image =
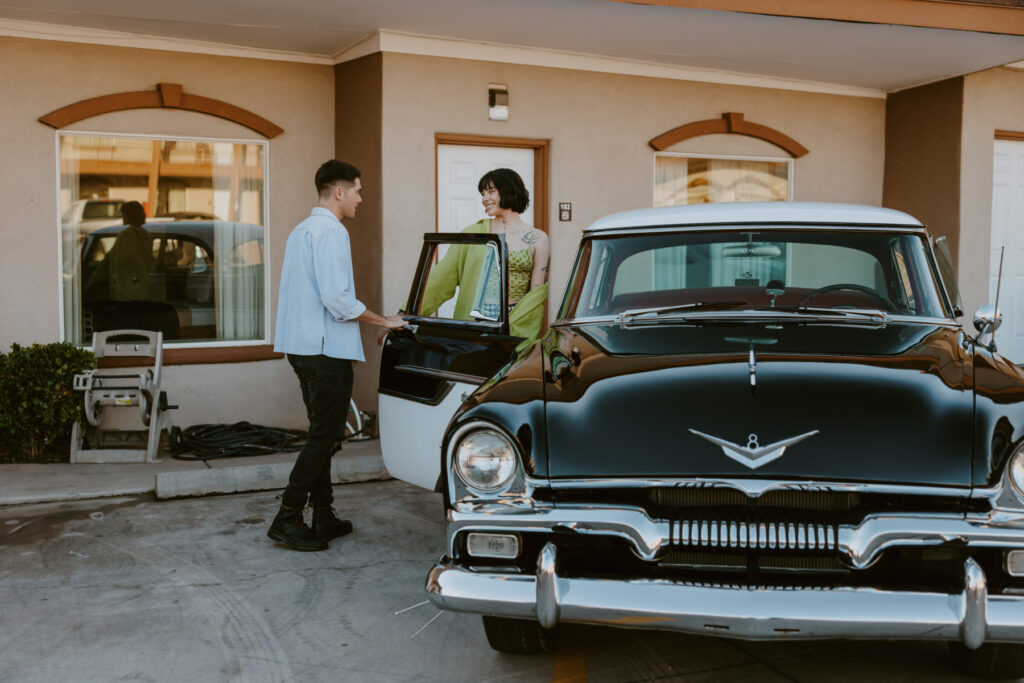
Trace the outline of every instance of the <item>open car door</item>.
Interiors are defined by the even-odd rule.
[[[382,351],[379,390],[379,418],[383,459],[393,477],[435,491],[441,474],[441,444],[448,422],[461,404],[477,387],[513,359],[520,338],[509,335],[507,250],[503,235],[454,233],[424,234],[424,244],[406,308],[407,327],[388,332]]]

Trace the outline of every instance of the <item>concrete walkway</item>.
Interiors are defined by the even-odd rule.
[[[292,452],[242,458],[226,458],[207,461],[186,461],[173,459],[169,453],[161,453],[161,463],[63,464],[0,464],[0,505],[54,502],[153,493],[159,498],[167,498],[276,489],[283,489],[297,454]],[[348,443],[332,460],[332,480],[337,483],[390,479],[381,459],[379,440]]]

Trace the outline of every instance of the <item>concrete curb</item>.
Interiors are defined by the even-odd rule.
[[[293,461],[256,465],[248,465],[194,470],[162,472],[156,474],[155,492],[158,499],[162,499],[277,489],[283,489],[287,484]],[[390,475],[385,468],[380,455],[359,455],[332,459],[331,478],[334,484],[391,479]]]
[[[284,488],[298,452],[283,452],[274,454],[210,460],[175,460],[165,452],[157,463],[66,464],[17,463],[0,465],[0,506],[51,503],[152,494],[161,499],[279,489]],[[334,484],[390,479],[381,457],[379,440],[346,443],[344,450],[332,458],[331,478]]]
[[[20,496],[4,496],[0,501],[0,506],[63,502],[142,495],[153,492],[153,487],[144,487],[117,489],[88,490],[69,493],[35,494]]]

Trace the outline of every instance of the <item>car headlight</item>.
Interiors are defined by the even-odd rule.
[[[494,491],[503,487],[511,480],[516,470],[517,459],[515,449],[511,441],[502,433],[492,429],[482,428],[470,433],[458,443],[455,455],[455,468],[459,476],[468,486],[485,491]]]
[[[1024,501],[1024,449],[1018,449],[1011,458],[1009,465],[1009,480],[1017,495]]]

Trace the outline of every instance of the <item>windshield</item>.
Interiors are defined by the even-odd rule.
[[[946,317],[924,235],[862,230],[852,228],[815,231],[754,228],[741,231],[714,231],[602,236],[585,239],[559,317],[563,319],[616,315],[653,309],[651,314],[670,313],[682,306],[691,310],[868,309],[901,316]]]

